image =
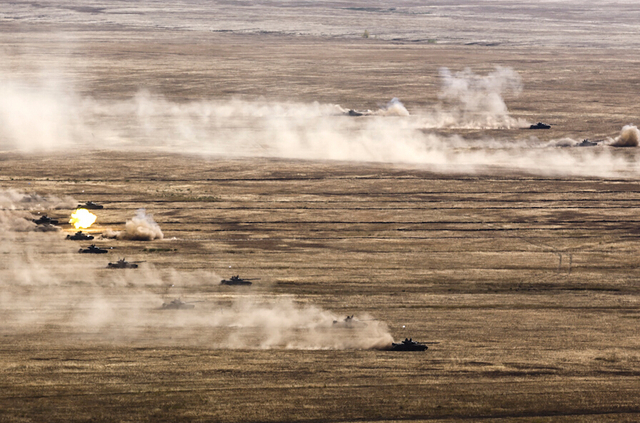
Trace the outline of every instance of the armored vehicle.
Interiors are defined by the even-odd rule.
[[[239,275],[231,276],[231,278],[229,279],[224,279],[221,281],[221,285],[246,285],[244,286],[252,285],[252,280],[239,278]]]
[[[103,206],[91,201],[89,201],[84,204],[79,204],[77,207],[77,209],[82,209],[80,208],[87,209],[101,209],[105,208]]]
[[[35,219],[32,221],[38,225],[42,225],[47,224],[54,225],[58,224],[58,220],[57,219],[53,219],[49,217],[46,215],[42,215],[39,219]]]
[[[79,253],[101,254],[107,253],[109,251],[106,249],[104,249],[97,247],[93,244],[92,244],[87,248],[82,249],[84,248],[79,249]]]
[[[413,341],[410,337],[409,339],[405,338],[406,339],[399,343],[392,343],[390,350],[395,351],[424,351],[428,349],[426,345]]]
[[[598,144],[599,143],[595,141],[591,141],[587,139],[584,139],[581,143],[577,144],[576,143],[576,147],[588,147],[597,146]]]
[[[67,235],[66,239],[73,240],[82,240],[80,241],[89,240],[93,240],[94,238],[93,236],[85,234],[81,231],[77,231],[74,235]]]
[[[108,268],[126,269],[129,268],[138,268],[138,264],[128,262],[123,258],[124,259],[120,259],[115,263],[108,263]]]
[[[550,126],[552,125],[541,123],[543,122],[539,122],[533,125],[530,125],[529,129],[550,129]]]
[[[195,305],[188,303],[186,303],[179,299],[175,299],[170,302],[162,304],[162,309],[192,309],[196,306]]]

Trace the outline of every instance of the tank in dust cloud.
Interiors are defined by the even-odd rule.
[[[162,305],[162,309],[191,309],[195,308],[195,305],[188,303],[181,301],[183,300],[177,299],[175,299],[167,303],[163,303]]]
[[[104,206],[91,201],[88,201],[84,204],[79,204],[77,207],[77,209],[102,209],[105,207]]]
[[[120,259],[115,263],[108,263],[108,268],[127,269],[138,268],[138,264],[134,263],[128,262],[123,258],[124,259]]]

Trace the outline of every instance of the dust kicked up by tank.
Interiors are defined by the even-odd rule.
[[[440,172],[473,173],[502,168],[546,175],[618,176],[638,173],[637,165],[609,148],[613,146],[634,147],[633,125],[626,125],[620,135],[610,134],[597,153],[584,150],[579,152],[548,147],[577,144],[575,135],[558,130],[558,139],[541,140],[531,133],[520,130],[531,125],[526,119],[513,116],[504,97],[517,98],[527,89],[519,73],[513,68],[497,67],[489,73],[479,74],[470,69],[455,72],[447,68],[440,68],[438,98],[433,104],[403,104],[401,99],[381,103],[378,109],[356,112],[361,116],[354,118],[350,105],[284,100],[233,98],[178,102],[144,89],[128,99],[116,100],[83,96],[56,74],[43,73],[34,81],[25,81],[6,73],[1,75],[0,119],[7,123],[0,128],[0,148],[34,153],[105,149],[117,149],[123,151],[159,151],[208,157],[264,157],[315,160],[328,160],[406,164]]]

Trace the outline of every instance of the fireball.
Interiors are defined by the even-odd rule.
[[[75,229],[85,229],[90,227],[96,220],[97,216],[93,214],[86,209],[79,208],[71,216],[69,223],[74,225]]]

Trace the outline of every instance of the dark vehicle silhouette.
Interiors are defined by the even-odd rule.
[[[255,279],[243,279],[238,276],[240,275],[231,276],[231,278],[229,279],[224,279],[221,281],[221,285],[243,285],[245,286],[252,285],[252,280],[257,280]]]
[[[191,309],[195,308],[195,305],[188,303],[181,301],[183,300],[177,299],[175,299],[170,302],[162,304],[162,309]]]
[[[58,220],[57,219],[53,219],[49,217],[46,215],[42,215],[39,219],[35,219],[32,221],[38,225],[43,225],[47,224],[54,225],[58,224]]]
[[[419,343],[411,339],[404,338],[406,339],[399,343],[392,343],[390,350],[393,351],[424,351],[428,349],[426,345]]]
[[[91,201],[89,201],[84,204],[79,204],[77,207],[77,209],[82,209],[80,208],[87,209],[102,209],[105,207],[103,206]]]
[[[92,240],[95,238],[91,235],[84,234],[82,231],[78,231],[73,235],[67,235],[66,239],[73,240],[78,240],[83,241],[88,240]]]
[[[93,244],[92,244],[87,248],[82,249],[84,248],[79,249],[79,253],[99,254],[104,254],[108,252],[108,250],[97,247]]]
[[[530,125],[529,129],[550,129],[551,125],[542,123],[543,122],[539,122],[533,125]]]
[[[352,316],[346,316],[343,320],[339,321],[340,320],[334,320],[333,323],[334,327],[341,328],[351,328],[362,327],[367,325],[365,322],[361,321],[354,317],[354,315],[350,315]]]
[[[129,269],[138,268],[138,264],[134,263],[128,262],[123,258],[114,263],[108,263],[108,268],[127,269]]]
[[[576,147],[588,147],[597,146],[599,142],[595,141],[591,141],[587,139],[584,139],[581,143],[577,144],[576,143]]]

